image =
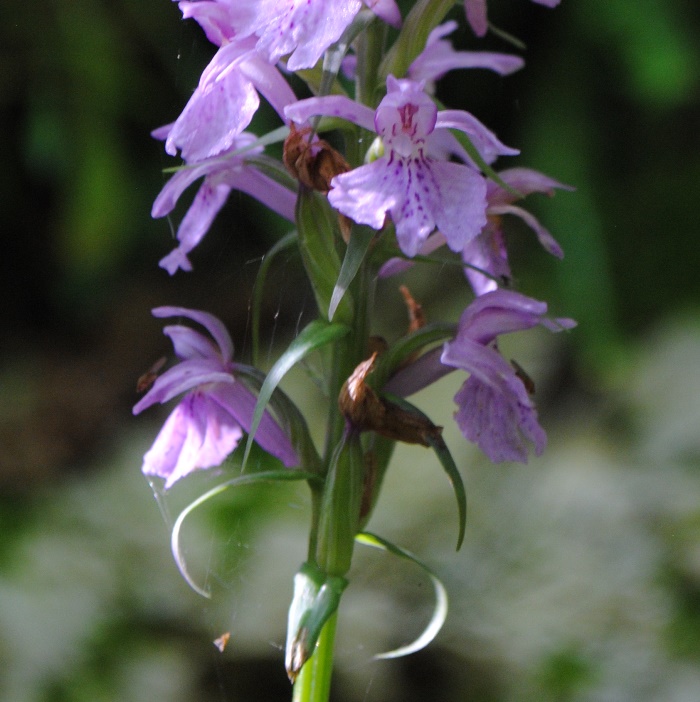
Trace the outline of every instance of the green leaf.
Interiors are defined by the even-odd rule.
[[[456,550],[460,549],[465,535],[467,506],[466,501],[466,491],[460,474],[448,448],[440,435],[426,437],[446,473],[454,492],[457,502],[459,525],[458,537]],[[417,408],[410,403],[401,398],[396,397],[387,393],[385,397],[403,409],[415,413],[429,421],[428,417]]]
[[[263,258],[253,287],[252,296],[252,330],[251,334],[252,338],[252,347],[253,365],[259,365],[260,331],[260,318],[263,292],[267,276],[270,266],[276,255],[296,242],[298,237],[297,233],[293,231],[284,236],[274,244]]]
[[[370,532],[361,532],[356,537],[356,542],[385,551],[416,564],[429,576],[434,589],[436,601],[431,619],[421,635],[410,644],[391,651],[375,655],[374,659],[392,659],[412,654],[422,649],[430,643],[440,631],[446,619],[448,610],[448,600],[446,588],[433,571],[413,554]]]
[[[325,316],[330,307],[331,300],[340,271],[341,263],[335,247],[336,234],[338,230],[338,215],[330,206],[325,197],[304,187],[300,187],[296,208],[296,219],[299,235],[299,246],[303,262],[313,290],[320,313]],[[349,322],[352,318],[353,302],[347,294],[336,308],[335,318],[342,322]]]
[[[350,238],[336,284],[332,295],[328,313],[328,319],[332,320],[339,305],[348,288],[354,279],[364,259],[375,234],[374,230],[368,227],[356,225],[352,227]]]
[[[190,587],[196,592],[206,598],[210,598],[212,593],[198,585],[190,574],[185,562],[180,546],[180,535],[184,521],[195,509],[229,488],[250,484],[265,482],[307,480],[319,480],[315,474],[304,471],[286,469],[288,470],[277,470],[241,475],[225,482],[208,491],[188,505],[178,516],[173,526],[171,534],[171,549],[176,564],[182,576]]]
[[[270,398],[270,404],[274,410],[276,415],[290,435],[294,446],[301,460],[301,465],[305,471],[321,472],[321,461],[310,434],[306,420],[296,404],[279,387],[274,390]],[[234,364],[235,375],[251,386],[258,395],[266,379],[266,374],[256,368],[242,364]]]
[[[346,325],[325,322],[321,320],[314,320],[295,338],[285,352],[281,355],[268,374],[261,388],[256,405],[243,459],[244,470],[254,437],[267,405],[273,393],[286,373],[295,365],[311,352],[342,337],[350,331]]]

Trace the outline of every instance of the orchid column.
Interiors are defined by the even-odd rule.
[[[530,226],[547,252],[561,258],[561,247],[531,214],[513,203],[531,193],[567,187],[523,166],[498,172],[491,165],[501,156],[518,156],[471,114],[439,104],[433,86],[447,71],[479,67],[505,75],[523,67],[522,58],[508,54],[455,51],[446,37],[459,28],[455,20],[443,22],[454,0],[417,0],[403,19],[394,0],[179,0],[184,18],[195,18],[218,49],[178,120],[153,132],[172,156],[179,152],[183,163],[154,202],[153,217],[168,215],[183,192],[198,179],[203,181],[177,232],[178,246],[159,262],[170,274],[193,269],[191,256],[232,190],[242,190],[289,220],[293,231],[275,244],[261,266],[252,299],[258,301],[272,257],[286,247],[297,246],[318,307],[318,318],[302,330],[266,375],[256,368],[260,309],[253,304],[253,366],[233,359],[233,342],[221,322],[205,312],[173,307],[156,308],[155,317],[182,317],[204,328],[206,335],[180,324],[165,327],[179,362],[163,373],[133,412],[184,394],[144,459],[143,473],[163,482],[164,491],[194,471],[221,466],[234,453],[240,470],[191,504],[176,521],[172,537],[173,552],[184,577],[200,594],[209,595],[191,576],[179,550],[179,533],[186,515],[223,490],[248,482],[305,480],[312,494],[307,558],[296,575],[289,614],[285,663],[297,700],[328,700],[335,621],[357,541],[416,562],[412,554],[364,530],[373,512],[397,440],[433,449],[453,487],[457,505],[457,548],[465,531],[466,497],[462,480],[438,426],[405,398],[456,369],[469,375],[455,396],[457,424],[466,439],[477,444],[492,461],[527,461],[530,451],[541,454],[546,443],[525,371],[500,356],[499,336],[541,325],[554,332],[573,326],[572,320],[548,318],[546,304],[514,291],[502,217],[514,214]],[[469,303],[459,320],[428,320],[406,286],[398,286],[407,308],[408,325],[388,340],[370,336],[374,285],[379,277],[397,276],[413,264],[429,268],[436,262],[462,267]],[[329,395],[324,446],[315,447],[300,409],[278,386],[288,370],[318,350],[331,359],[328,376],[318,379]],[[431,573],[437,600],[434,619],[418,642],[383,657],[403,655],[426,645],[436,634],[447,612],[445,590]],[[263,136],[247,131],[263,95],[280,117],[279,128]],[[485,3],[466,1],[467,19],[478,36],[488,29]],[[270,459],[264,470],[252,471],[246,460],[255,441]],[[287,80],[295,72],[312,96],[298,99]],[[328,130],[338,130],[345,148],[338,150],[321,136]],[[268,156],[266,146],[284,141],[282,162]]]

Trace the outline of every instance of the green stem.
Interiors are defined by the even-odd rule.
[[[337,621],[337,611],[329,619],[326,623],[318,640],[315,652],[303,667],[294,685],[292,702],[327,702],[329,698],[333,665],[333,657],[335,633]]]

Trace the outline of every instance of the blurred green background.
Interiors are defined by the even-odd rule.
[[[446,628],[427,651],[402,661],[374,662],[371,656],[416,636],[430,608],[429,587],[420,574],[360,553],[341,624],[336,700],[607,701],[700,700],[700,280],[695,211],[700,187],[700,7],[680,0],[565,0],[554,12],[524,0],[489,1],[491,21],[525,42],[526,70],[504,79],[479,70],[448,76],[438,87],[444,103],[471,111],[523,155],[499,166],[528,165],[575,186],[578,191],[527,202],[566,249],[564,262],[550,261],[528,232],[512,222],[513,269],[520,290],[549,301],[553,314],[575,317],[580,327],[563,337],[533,334],[511,347],[536,380],[542,420],[551,438],[548,453],[528,466],[488,466],[449,426],[457,379],[446,379],[419,398],[419,404],[440,424],[465,474],[471,507],[465,548],[455,555],[453,500],[438,468],[417,448],[399,451],[372,528],[419,554],[445,579],[453,606]],[[187,198],[170,221],[150,219],[150,207],[172,163],[148,132],[178,116],[213,51],[196,24],[181,21],[177,5],[166,0],[45,0],[0,4],[0,142],[4,243],[0,274],[0,698],[9,702],[108,700],[276,700],[290,697],[282,663],[286,612],[293,574],[304,556],[306,517],[303,488],[254,489],[222,499],[195,519],[187,536],[192,569],[213,583],[215,598],[201,601],[181,580],[169,554],[166,523],[211,480],[203,475],[176,491],[161,512],[138,468],[165,414],[131,417],[136,378],[169,349],[149,308],[171,303],[210,310],[230,324],[239,359],[250,353],[248,301],[260,258],[286,228],[247,197],[235,193],[193,258],[194,272],[169,278],[156,264],[169,250]],[[278,264],[264,312],[270,349],[291,339],[300,318],[314,311],[297,259],[291,255]],[[411,284],[430,315],[459,312],[458,276],[448,272]],[[464,29],[456,40],[462,48],[515,51],[495,35],[478,42]],[[302,373],[290,377],[288,389],[313,411],[317,404]],[[394,283],[380,289],[396,308],[381,324],[405,324]],[[226,630],[233,638],[222,654],[210,643]]]

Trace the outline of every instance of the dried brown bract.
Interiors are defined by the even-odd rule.
[[[393,440],[426,446],[441,436],[442,428],[435,425],[426,418],[406,410],[386,399],[381,397],[364,381],[376,364],[377,352],[358,365],[341,389],[339,396],[339,406],[341,411],[354,428],[360,431],[374,431],[381,435]]]
[[[283,156],[283,161],[290,174],[297,179],[308,188],[327,194],[331,188],[331,180],[337,175],[351,170],[345,158],[326,141],[322,139],[309,140],[312,134],[312,130],[309,126],[298,130],[292,122],[290,128],[290,133],[284,143]]]

